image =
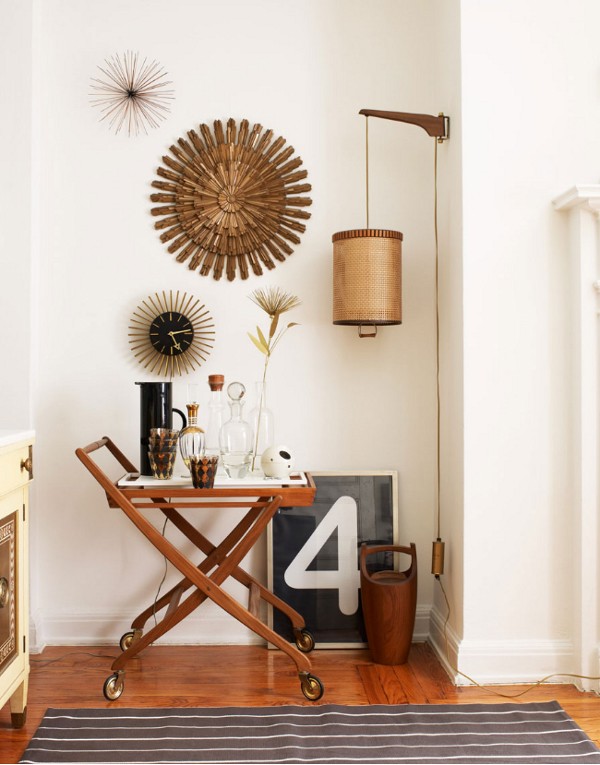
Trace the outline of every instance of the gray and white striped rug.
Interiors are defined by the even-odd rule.
[[[600,763],[600,751],[556,702],[516,704],[353,706],[324,705],[253,708],[103,709],[49,709],[20,762],[136,763],[484,763]]]

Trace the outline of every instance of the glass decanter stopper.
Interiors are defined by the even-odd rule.
[[[199,405],[195,403],[186,404],[188,415],[188,425],[181,430],[179,437],[179,445],[182,458],[187,469],[190,467],[190,456],[200,456],[204,454],[205,448],[205,435],[203,429],[198,425],[197,420]]]
[[[226,390],[229,398],[230,418],[221,428],[219,440],[220,445],[221,461],[227,474],[231,478],[242,478],[247,475],[252,461],[253,439],[253,432],[251,427],[243,418],[243,407],[245,402],[242,401],[246,391],[245,386],[239,382],[232,382]]]
[[[208,383],[211,391],[208,406],[208,423],[205,435],[205,453],[212,456],[220,454],[219,436],[222,427],[226,419],[226,413],[227,407],[223,397],[224,375],[213,374],[208,377]]]

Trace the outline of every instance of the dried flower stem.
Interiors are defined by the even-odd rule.
[[[297,322],[291,322],[277,333],[280,315],[299,305],[301,301],[297,297],[284,292],[278,288],[256,289],[250,297],[270,318],[268,340],[257,325],[257,335],[248,334],[252,342],[265,357],[263,370],[262,385],[258,408],[258,414],[254,450],[251,469],[254,470],[258,447],[258,443],[264,400],[264,392],[269,361],[274,350],[283,336],[291,327],[296,326]]]

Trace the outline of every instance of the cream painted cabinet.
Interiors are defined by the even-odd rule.
[[[28,488],[33,476],[33,437],[31,432],[10,432],[0,430],[0,708],[9,702],[13,726],[18,728],[24,724],[26,715],[29,662],[28,632],[29,624],[28,561],[28,542],[29,508]]]

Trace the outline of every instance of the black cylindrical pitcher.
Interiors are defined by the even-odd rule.
[[[140,471],[142,475],[153,475],[148,456],[149,437],[151,428],[172,428],[172,415],[174,411],[182,417],[182,427],[186,427],[187,421],[183,412],[172,407],[172,382],[136,382],[140,387]]]

